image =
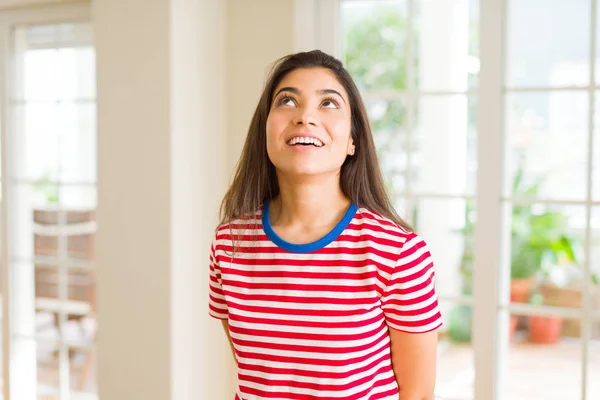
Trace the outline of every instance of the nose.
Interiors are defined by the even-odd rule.
[[[298,109],[298,112],[296,116],[294,116],[293,125],[298,126],[309,126],[307,125],[318,126],[318,120],[309,109]]]

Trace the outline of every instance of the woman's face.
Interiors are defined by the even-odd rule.
[[[309,69],[297,69],[286,75],[275,89],[266,126],[267,152],[279,175],[294,177],[323,175],[339,173],[341,167],[347,156],[353,154],[354,144],[351,138],[351,114],[348,94],[332,72],[324,68],[311,68]]]

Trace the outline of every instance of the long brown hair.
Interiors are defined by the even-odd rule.
[[[272,104],[273,92],[284,77],[291,72],[300,68],[325,68],[333,72],[348,94],[351,111],[351,133],[355,146],[355,154],[346,158],[341,168],[340,183],[342,192],[359,207],[363,207],[390,219],[406,230],[412,231],[411,227],[396,213],[387,194],[381,172],[366,110],[359,92],[350,75],[339,60],[319,50],[302,52],[286,56],[276,61],[272,68],[251,122],[241,156],[236,167],[234,178],[222,202],[220,211],[221,225],[254,212],[267,200],[271,200],[279,194],[279,187],[274,166],[268,157],[266,145],[266,124]]]

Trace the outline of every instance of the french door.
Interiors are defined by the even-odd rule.
[[[600,399],[600,203],[600,139],[597,126],[600,108],[597,103],[599,66],[598,8],[596,0],[339,0],[339,15],[331,15],[341,40],[338,54],[354,77],[366,101],[386,182],[400,212],[429,243],[437,263],[437,286],[445,322],[439,345],[437,398],[457,400],[478,399]]]
[[[97,390],[94,375],[96,330],[94,284],[94,252],[96,192],[95,56],[89,5],[59,5],[3,12],[0,16],[0,113],[2,137],[2,259],[3,394],[5,399],[95,399]]]

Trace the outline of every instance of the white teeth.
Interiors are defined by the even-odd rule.
[[[302,144],[312,144],[316,146],[317,147],[322,147],[323,143],[318,139],[314,137],[294,137],[287,142],[288,145],[294,145],[299,143]]]

